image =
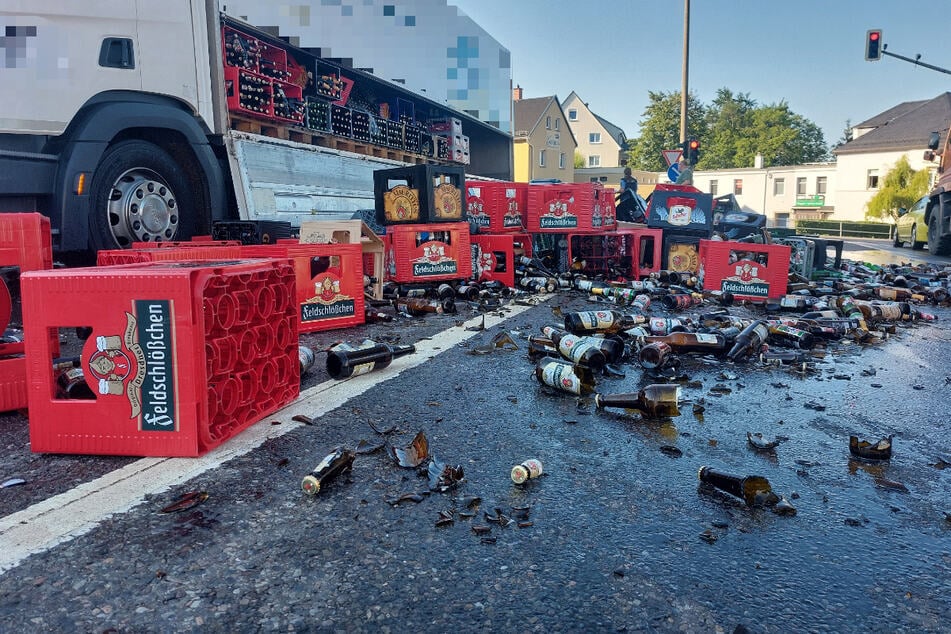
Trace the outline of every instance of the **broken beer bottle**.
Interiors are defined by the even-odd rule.
[[[579,395],[587,395],[593,393],[595,384],[593,374],[589,368],[550,357],[546,357],[539,360],[536,365],[535,374],[538,381],[548,386],[562,391]]]
[[[679,406],[680,386],[673,384],[652,384],[636,393],[612,394],[595,394],[595,404],[597,409],[602,409],[607,407],[634,410],[640,411],[645,418],[667,418],[679,415]]]
[[[335,477],[352,469],[356,453],[343,447],[337,447],[329,454],[313,469],[311,473],[303,478],[301,486],[304,493],[310,495],[317,495],[327,482]]]
[[[772,492],[771,485],[765,477],[759,476],[750,476],[740,477],[717,471],[707,466],[702,466],[698,473],[699,481],[744,500],[748,506],[774,505],[779,501],[779,497]]]
[[[510,474],[512,481],[516,484],[522,484],[528,480],[540,477],[543,472],[543,466],[540,460],[534,459],[529,459],[513,467]]]
[[[765,321],[761,320],[757,320],[749,324],[736,338],[733,346],[727,354],[727,358],[731,361],[735,361],[746,357],[758,353],[769,334],[769,330]]]
[[[645,336],[644,340],[649,343],[662,342],[680,351],[693,351],[713,353],[717,353],[726,349],[726,340],[723,335],[714,333],[686,332],[672,332],[668,335]]]
[[[335,379],[341,379],[366,373],[388,367],[394,358],[415,352],[415,345],[393,345],[373,342],[369,345],[355,349],[345,346],[335,346],[328,351],[326,366],[328,374]]]

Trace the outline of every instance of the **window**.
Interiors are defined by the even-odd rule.
[[[711,179],[709,188],[710,190],[710,194],[713,196],[717,196],[718,192],[718,181],[716,180],[712,180]]]
[[[595,183],[599,182],[599,181],[598,177],[591,177],[589,178],[590,182]]]
[[[601,133],[597,132],[589,133],[589,143],[596,144],[601,144]]]
[[[608,178],[609,177],[603,176],[602,175],[599,179],[600,182],[607,182]]]
[[[588,167],[600,167],[600,155],[590,155],[588,158]]]
[[[773,193],[774,196],[783,196],[785,193],[785,182],[783,178],[777,178],[774,180]]]
[[[560,128],[560,118],[556,118],[555,121],[555,130],[559,130]]]
[[[877,189],[879,186],[879,177],[877,169],[869,169],[867,172],[867,189]]]
[[[551,129],[552,127],[552,120],[550,116],[546,116],[546,129]]]
[[[742,179],[735,179],[733,187],[733,195],[742,195],[743,189],[743,183]]]
[[[577,110],[575,109],[569,109],[567,115],[568,113],[568,120],[571,121],[577,121]]]
[[[827,177],[817,177],[816,184],[816,193],[822,195],[827,194]]]
[[[540,150],[539,153],[539,166],[541,167],[545,167],[546,151],[544,150]]]
[[[565,167],[565,152],[564,154],[563,152],[559,154],[559,169],[564,169]]]
[[[796,179],[796,196],[802,196],[806,195],[806,178],[800,177]]]

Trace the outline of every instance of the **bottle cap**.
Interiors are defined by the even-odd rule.
[[[528,480],[529,476],[529,472],[523,465],[517,465],[512,468],[511,473],[511,477],[512,481],[516,484],[521,484]]]
[[[310,495],[316,495],[320,489],[320,483],[318,479],[311,475],[304,477],[302,481],[301,487],[304,493]]]

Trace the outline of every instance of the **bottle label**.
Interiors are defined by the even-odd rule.
[[[579,362],[588,351],[598,347],[593,343],[572,335],[566,335],[559,341],[559,350],[565,357],[575,362]]]
[[[698,343],[705,344],[717,344],[717,338],[715,335],[707,333],[696,333],[695,335]]]
[[[614,323],[613,315],[609,312],[605,311],[583,311],[577,314],[580,320],[586,330],[600,330],[609,329]]]
[[[581,381],[569,365],[560,363],[549,363],[543,369],[543,381],[548,385],[570,393],[581,395]]]
[[[375,366],[375,362],[367,362],[369,363],[360,364],[353,367],[353,371],[351,376],[357,376],[371,372]]]
[[[884,287],[878,289],[880,298],[888,300],[893,300],[897,299],[897,292],[892,288]]]
[[[529,479],[539,477],[542,473],[543,469],[542,464],[538,459],[530,459],[521,463],[521,466],[527,470]]]

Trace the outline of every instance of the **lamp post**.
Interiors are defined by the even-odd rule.
[[[681,145],[686,141],[687,135],[688,74],[689,46],[689,20],[690,0],[684,0],[684,23],[683,46],[682,75],[680,127],[680,139]]]

